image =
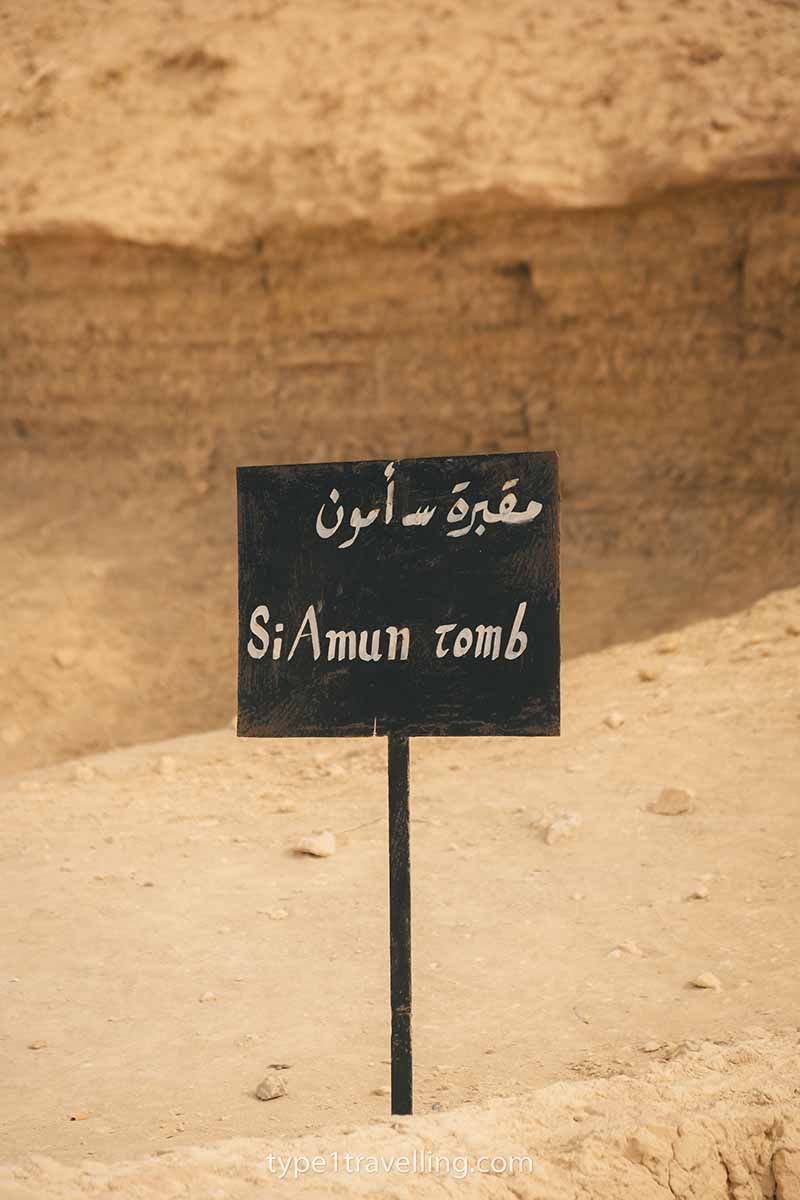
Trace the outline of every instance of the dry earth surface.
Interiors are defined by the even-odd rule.
[[[623,1124],[638,1105],[635,1078],[702,1045],[784,1032],[774,1060],[783,1080],[796,1044],[799,942],[797,782],[800,705],[800,592],[775,593],[736,617],[572,660],[564,668],[564,734],[559,740],[415,740],[412,749],[416,1082],[419,1113],[513,1097],[554,1081],[623,1075],[602,1097],[630,1097]],[[67,1162],[140,1156],[235,1135],[281,1141],[344,1122],[352,1126],[386,1114],[388,1081],[385,748],[383,741],[238,742],[228,730],[88,758],[5,780],[2,891],[2,1155],[13,1160],[35,1152]],[[325,827],[337,835],[336,855],[319,860],[291,853],[296,838]],[[666,816],[648,808],[666,786],[695,790],[691,811]],[[262,1104],[252,1093],[272,1063],[286,1064],[287,1096]],[[593,1092],[566,1083],[552,1095],[585,1106]],[[46,1172],[23,1176],[45,1196],[63,1184]],[[548,841],[540,822],[564,814],[565,836]],[[694,988],[691,981],[710,971],[720,988]],[[524,1124],[527,1110],[516,1101],[503,1110]],[[481,1138],[496,1119],[476,1109]],[[140,1169],[164,1181],[171,1171],[151,1165]],[[754,1066],[767,1096],[773,1075]],[[189,1155],[188,1177],[206,1167]],[[74,1179],[92,1193],[92,1173]],[[219,1162],[238,1161],[234,1147]]]

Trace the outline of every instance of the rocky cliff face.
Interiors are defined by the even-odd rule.
[[[673,194],[647,206],[581,213],[510,212],[447,220],[383,239],[360,229],[265,236],[232,258],[88,237],[15,239],[2,252],[4,510],[11,516],[5,571],[13,593],[4,615],[9,647],[3,679],[6,750],[19,763],[227,720],[233,708],[234,464],[556,447],[562,453],[565,650],[570,654],[733,608],[794,579],[800,555],[796,402],[800,341],[800,187],[774,183]]]

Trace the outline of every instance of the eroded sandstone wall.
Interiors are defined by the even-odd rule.
[[[439,221],[390,237],[367,227],[271,233],[230,257],[87,236],[12,239],[0,251],[0,439],[6,594],[0,699],[5,760],[16,767],[112,744],[196,729],[228,719],[234,706],[234,464],[556,447],[563,457],[564,647],[570,654],[740,606],[769,589],[797,582],[800,545],[797,397],[800,359],[800,185],[776,182],[675,193],[638,207],[578,212],[499,211]]]

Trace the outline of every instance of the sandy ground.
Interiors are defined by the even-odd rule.
[[[11,230],[98,228],[142,241],[218,249],[240,246],[278,224],[333,225],[361,220],[388,226],[457,210],[517,204],[581,207],[623,203],[642,194],[713,179],[797,177],[800,166],[800,13],[792,0],[682,0],[620,0],[607,6],[584,0],[562,5],[522,0],[500,6],[485,0],[458,7],[443,0],[390,0],[379,5],[351,0],[237,0],[221,10],[209,0],[125,0],[109,11],[90,0],[40,0],[7,8],[0,45],[0,160],[6,168],[0,194],[0,228]]]
[[[415,740],[412,750],[416,1091],[419,1112],[517,1095],[559,1079],[641,1075],[685,1041],[737,1039],[754,1026],[767,1033],[796,1026],[800,924],[797,889],[800,591],[773,594],[736,618],[693,626],[676,635],[572,660],[564,668],[564,728],[561,740]],[[68,1162],[137,1156],[232,1136],[287,1138],[340,1122],[363,1123],[386,1113],[388,1084],[385,744],[379,741],[240,742],[227,730],[90,758],[3,781],[2,917],[2,1157],[14,1159],[35,1151]],[[335,856],[317,860],[290,852],[297,837],[322,827],[336,831]],[[647,810],[666,785],[695,789],[694,810],[670,817]],[[272,1063],[286,1064],[287,1096],[262,1104],[252,1093]],[[547,845],[537,821],[565,813],[577,819],[571,835]],[[718,977],[719,990],[690,986],[705,971]]]

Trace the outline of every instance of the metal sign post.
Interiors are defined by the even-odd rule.
[[[413,736],[558,736],[560,729],[559,541],[558,459],[554,451],[403,460],[241,467],[237,471],[239,530],[239,608],[238,735],[248,737],[331,737],[388,736],[389,875],[392,1113],[412,1113],[410,857],[409,842],[409,738]]]
[[[410,867],[409,822],[409,738],[399,734],[389,734],[388,741],[389,860],[390,968],[391,1012],[391,1106],[393,1114],[404,1115],[413,1112],[411,1021],[412,988],[411,979]]]

